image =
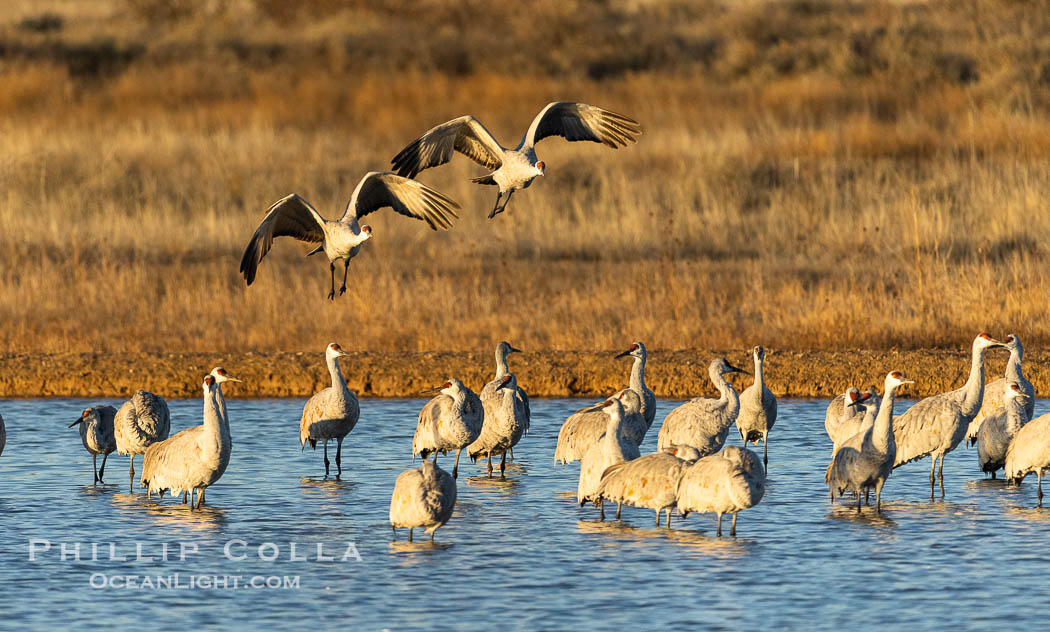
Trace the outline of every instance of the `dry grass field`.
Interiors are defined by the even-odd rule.
[[[330,340],[364,351],[487,350],[502,337],[525,349],[613,349],[640,338],[656,349],[772,347],[778,349],[965,348],[978,330],[1021,333],[1030,347],[1046,346],[1050,284],[1045,260],[1050,227],[1050,2],[917,2],[605,0],[524,3],[513,0],[367,2],[358,0],[192,2],[188,0],[13,0],[0,8],[0,344],[7,353],[316,351]],[[512,200],[508,213],[486,221],[496,191],[467,181],[484,170],[461,157],[419,177],[464,206],[453,230],[441,233],[386,211],[369,218],[376,235],[351,265],[352,293],[329,303],[327,266],[295,241],[278,241],[249,289],[237,273],[240,254],[269,204],[297,191],[330,217],[339,215],[361,174],[385,168],[400,148],[432,125],[471,112],[512,146],[539,109],[550,100],[581,100],[632,116],[645,127],[638,144],[619,150],[552,139],[538,146],[548,174]]]

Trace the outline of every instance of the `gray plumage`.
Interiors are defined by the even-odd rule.
[[[405,470],[396,479],[390,506],[389,519],[396,536],[396,528],[409,528],[408,540],[412,542],[412,529],[422,527],[434,539],[434,532],[449,520],[453,513],[457,496],[457,490],[454,478],[438,466],[435,461],[425,461],[420,468]]]
[[[648,388],[645,382],[645,371],[647,359],[647,351],[645,345],[640,341],[635,341],[627,350],[618,354],[615,358],[632,357],[633,361],[629,384],[631,389],[635,391],[641,398],[641,412],[646,423],[647,429],[652,427],[656,412],[656,397],[654,392]]]
[[[478,438],[467,447],[468,456],[474,461],[484,455],[487,459],[489,476],[493,470],[491,459],[493,454],[501,456],[500,469],[501,477],[505,474],[507,453],[520,439],[528,425],[528,407],[519,394],[515,376],[509,373],[502,376],[493,394],[486,399],[484,388],[481,400],[484,411],[482,429]]]
[[[114,421],[117,411],[111,406],[94,406],[84,410],[80,418],[69,426],[79,425],[79,431],[84,449],[93,456],[93,465],[94,483],[103,483],[104,468],[109,454],[117,449],[114,433]],[[97,457],[100,453],[104,456],[101,468],[97,467]],[[6,442],[6,433],[2,432],[3,438]],[[0,430],[2,430],[2,419],[0,419]]]
[[[758,456],[748,449],[728,445],[721,452],[704,457],[684,469],[676,489],[676,506],[683,518],[691,512],[717,513],[717,536],[721,536],[721,521],[724,513],[733,514],[730,535],[736,536],[736,520],[738,512],[758,504],[764,495],[766,486],[765,472]]]
[[[625,414],[621,399],[611,398],[584,411],[603,411],[608,419],[604,431],[586,451],[580,460],[581,464],[578,484],[577,499],[581,506],[587,502],[597,503],[597,493],[603,473],[612,465],[639,458],[640,454],[638,446],[625,435],[623,422]],[[601,516],[604,520],[604,506]]]
[[[203,501],[203,490],[217,482],[225,472],[231,456],[230,431],[222,426],[229,421],[223,419],[217,397],[218,385],[214,377],[208,374],[203,381],[203,425],[188,428],[163,441],[153,444],[146,449],[140,486],[147,488],[149,495],[155,492],[162,496],[169,491],[173,496],[183,492],[190,492],[190,509],[202,507]],[[197,500],[193,502],[192,492],[197,490]]]
[[[143,390],[137,390],[131,399],[124,403],[117,412],[113,422],[117,453],[130,456],[129,470],[130,488],[134,489],[134,455],[144,454],[149,446],[168,438],[170,430],[170,415],[168,407],[163,398]]]
[[[288,236],[318,246],[308,254],[324,252],[330,263],[331,288],[328,298],[335,299],[335,260],[344,259],[344,276],[340,294],[345,293],[350,260],[357,255],[365,241],[372,237],[371,226],[360,224],[359,220],[374,211],[388,207],[404,216],[425,221],[433,230],[451,228],[451,218],[458,217],[454,209],[460,208],[457,203],[435,190],[420,183],[389,172],[369,172],[360,180],[339,220],[326,220],[304,198],[294,193],[274,203],[268,210],[242,255],[240,271],[249,286],[254,282],[259,264],[271,248],[274,237]]]
[[[443,386],[429,390],[440,393],[427,403],[420,412],[412,446],[412,454],[427,459],[429,455],[445,454],[453,449],[456,453],[453,476],[458,478],[458,464],[462,450],[479,438],[482,429],[484,418],[483,406],[479,397],[470,389],[457,379],[449,379]]]
[[[923,399],[894,420],[894,430],[897,449],[894,468],[932,455],[930,478],[931,500],[934,493],[935,469],[939,457],[941,465],[937,470],[942,496],[944,495],[943,478],[943,460],[945,455],[953,450],[963,439],[969,424],[979,411],[983,400],[985,372],[984,365],[985,351],[990,348],[1002,347],[1003,343],[983,333],[975,337],[972,347],[970,375],[965,385],[957,390]]]
[[[1050,468],[1050,414],[1044,414],[1030,421],[1019,430],[1010,443],[1008,448],[1004,470],[1004,477],[1016,483],[1020,484],[1029,473],[1037,473],[1037,490],[1039,502],[1039,506],[1042,506],[1043,493],[1041,487],[1041,480],[1044,472]]]
[[[554,461],[567,464],[580,459],[605,431],[609,421],[608,411],[591,407],[576,412],[564,422],[559,432]],[[644,418],[641,413],[641,397],[629,388],[617,392],[612,398],[620,401],[623,408],[623,435],[637,446],[644,438],[647,428]]]
[[[327,455],[327,445],[330,440],[337,440],[337,478],[341,477],[341,445],[346,436],[355,428],[360,416],[360,407],[357,397],[347,386],[346,381],[341,372],[338,358],[348,355],[338,344],[333,342],[326,347],[325,355],[327,367],[330,373],[331,385],[312,396],[305,404],[300,422],[300,441],[302,450],[308,444],[315,450],[318,441],[323,443],[324,452],[325,476],[330,474],[330,462]]]
[[[755,371],[753,384],[745,389],[740,396],[740,408],[736,420],[736,425],[745,446],[750,442],[756,444],[760,438],[763,443],[763,464],[768,469],[768,435],[775,423],[777,416],[777,399],[764,383],[764,368],[765,349],[761,346],[757,346],[752,349]]]
[[[617,515],[619,519],[621,505],[636,506],[655,510],[658,527],[662,511],[667,510],[666,526],[670,527],[671,510],[676,506],[676,487],[684,469],[700,458],[698,451],[690,446],[674,446],[638,458],[608,467],[602,475],[596,495],[599,503],[612,502],[618,504]]]
[[[864,391],[859,399],[855,401],[853,407],[861,412],[859,416],[854,416],[840,423],[836,429],[836,438],[832,450],[832,456],[845,441],[857,434],[865,431],[873,426],[880,406],[880,399],[872,394],[872,391]]]
[[[1004,340],[1004,346],[1011,352],[1006,366],[1005,377],[997,379],[985,385],[983,402],[980,411],[968,427],[966,437],[968,444],[972,446],[976,443],[979,430],[985,418],[991,413],[1003,407],[1005,401],[1003,397],[1007,383],[1012,382],[1018,383],[1027,397],[1024,404],[1027,418],[1031,419],[1034,414],[1035,396],[1034,386],[1023,374],[1022,366],[1024,349],[1019,337],[1015,334],[1008,334]]]
[[[740,407],[740,402],[738,394],[734,387],[725,379],[724,375],[733,372],[746,372],[733,366],[724,358],[716,358],[709,366],[709,377],[721,394],[718,399],[696,398],[682,404],[668,413],[664,420],[658,435],[658,450],[675,445],[689,445],[697,449],[702,457],[718,452],[725,443],[729,429],[735,423]]]
[[[881,491],[893,468],[897,450],[893,430],[893,413],[896,391],[902,384],[913,383],[895,370],[885,377],[885,392],[876,418],[873,425],[845,440],[838,446],[826,471],[825,481],[830,488],[832,501],[845,490],[853,490],[857,495],[857,511],[860,511],[861,498],[871,488],[875,488],[877,512],[881,512]]]
[[[448,163],[457,151],[492,172],[487,175],[471,179],[474,183],[499,186],[499,191],[495,206],[488,218],[503,211],[515,191],[529,187],[536,177],[544,174],[545,164],[536,157],[535,143],[547,137],[560,136],[570,141],[588,141],[601,143],[614,149],[633,143],[641,131],[637,122],[625,116],[591,105],[571,102],[553,102],[544,107],[535,118],[516,149],[505,149],[477,119],[469,115],[459,117],[434,127],[402,149],[390,162],[400,175],[412,178],[425,169]]]
[[[1000,382],[1000,387],[1003,392],[999,398],[1003,402],[1003,406],[988,415],[980,427],[977,440],[978,456],[978,463],[982,471],[991,474],[993,479],[997,470],[1004,467],[1009,445],[1029,419],[1026,407],[1028,397],[1019,381]]]
[[[504,376],[510,373],[508,363],[508,356],[512,353],[521,353],[521,350],[515,348],[505,341],[501,341],[497,346],[495,351],[496,367],[494,378],[483,387],[479,395],[484,405],[486,401],[501,399],[501,397],[496,397],[496,390],[500,385]],[[525,423],[524,434],[528,434],[531,416],[530,402],[527,392],[518,384],[515,391],[525,411]]]
[[[825,418],[825,428],[829,438],[835,443],[840,433],[839,429],[842,423],[855,417],[863,416],[864,411],[850,405],[860,399],[862,392],[855,386],[850,386],[847,391],[836,396],[828,405]]]

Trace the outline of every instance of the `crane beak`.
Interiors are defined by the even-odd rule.
[[[618,354],[613,359],[617,359],[631,355],[632,350],[628,349],[628,350],[622,352]]]
[[[511,353],[521,353],[523,352],[519,349],[513,347],[509,347],[508,352]]]
[[[602,402],[577,411],[580,413],[585,413],[596,412],[602,410],[605,405],[605,401]]]
[[[739,368],[732,365],[729,365],[730,372],[737,372],[742,373],[747,375],[751,375],[751,373],[750,372]]]
[[[495,389],[495,390],[499,390],[507,388],[509,388],[510,384],[509,380],[505,382],[501,382]]]
[[[421,395],[426,395],[430,394],[439,393],[442,389],[442,387],[435,387],[433,388],[427,389],[420,392]]]
[[[68,426],[68,428],[71,428],[80,424],[84,422],[85,418],[81,417],[81,418],[77,420]]]
[[[243,383],[243,380],[240,379],[227,374],[226,376],[225,376],[228,381],[238,382],[239,383]]]
[[[871,399],[871,395],[862,395],[861,397],[847,405],[853,407],[860,405],[867,401]]]

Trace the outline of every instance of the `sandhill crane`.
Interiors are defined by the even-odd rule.
[[[1043,493],[1041,487],[1041,480],[1044,471],[1050,469],[1050,414],[1044,414],[1030,421],[1019,430],[1010,443],[1007,452],[1003,477],[1019,485],[1029,473],[1036,473],[1037,478],[1039,506],[1042,506]]]
[[[697,449],[702,457],[720,451],[726,440],[729,429],[735,421],[740,407],[740,401],[736,389],[724,378],[725,374],[735,372],[748,373],[733,366],[724,358],[716,358],[709,366],[709,377],[720,392],[720,399],[696,398],[682,404],[668,413],[664,420],[658,436],[658,448],[662,449],[674,445],[690,445]]]
[[[325,477],[329,477],[330,463],[327,454],[327,443],[334,438],[337,442],[337,480],[341,475],[341,445],[346,435],[352,431],[359,419],[360,409],[357,397],[347,386],[338,362],[338,358],[348,355],[339,344],[333,342],[326,347],[325,356],[331,380],[331,386],[323,389],[311,397],[304,407],[300,422],[300,436],[301,450],[304,450],[307,443],[315,450],[318,441],[323,442],[324,452]]]
[[[604,432],[580,459],[581,464],[577,494],[577,500],[581,506],[590,501],[599,505],[597,494],[602,475],[612,465],[639,458],[640,453],[637,445],[624,435],[623,428],[624,410],[620,398],[612,398],[584,410],[586,412],[602,411],[607,415],[608,421]],[[601,517],[604,521],[604,506],[601,506]]]
[[[861,391],[855,386],[850,386],[845,392],[838,395],[830,402],[826,410],[825,425],[826,432],[834,444],[841,423],[854,417],[863,415],[863,411],[852,405],[861,398]]]
[[[878,397],[872,395],[872,391],[866,391],[861,394],[860,398],[852,402],[849,406],[861,411],[861,415],[855,416],[843,421],[837,426],[835,439],[832,450],[832,456],[843,443],[858,433],[865,431],[873,426],[880,406],[880,401]]]
[[[397,528],[409,528],[408,542],[412,541],[412,530],[417,527],[423,527],[433,541],[435,531],[446,523],[452,515],[457,497],[456,480],[434,462],[426,459],[420,468],[405,470],[397,477],[391,500],[389,518],[395,537]]]
[[[555,462],[565,464],[581,459],[606,429],[610,419],[608,413],[600,407],[588,407],[573,414],[564,422],[559,432],[555,455]],[[641,397],[632,389],[628,388],[617,392],[612,398],[620,401],[623,408],[623,435],[637,445],[641,444],[647,429],[641,411]]]
[[[101,483],[108,454],[116,450],[116,442],[114,436],[114,418],[117,411],[111,406],[94,406],[84,410],[78,420],[69,425],[69,429],[78,424],[80,434],[84,448],[93,456],[94,483]],[[104,458],[100,469],[97,465],[97,454],[103,454]],[[2,445],[6,439],[6,432],[0,432],[3,437],[4,441],[0,441],[0,452],[2,452]],[[0,419],[0,430],[2,430],[2,419]]]
[[[980,409],[983,400],[985,375],[984,366],[985,353],[988,348],[1002,348],[1004,344],[985,333],[981,333],[973,341],[969,379],[962,388],[921,400],[894,421],[894,430],[897,449],[894,467],[932,455],[930,475],[931,501],[934,493],[934,471],[938,457],[941,463],[937,472],[943,498],[943,460],[945,455],[953,450],[963,439],[968,426]]]
[[[279,200],[270,207],[246,248],[240,263],[240,270],[248,286],[254,282],[259,264],[270,249],[275,237],[289,236],[302,241],[319,245],[306,256],[323,251],[329,260],[331,285],[328,299],[335,300],[335,261],[344,259],[344,276],[339,295],[345,293],[350,260],[357,255],[365,241],[372,237],[371,226],[358,224],[361,218],[377,210],[388,207],[405,216],[426,221],[432,229],[451,227],[451,218],[458,217],[454,209],[460,208],[457,203],[440,193],[420,183],[386,172],[369,172],[358,183],[341,218],[335,221],[325,219],[303,198],[294,193]]]
[[[117,453],[130,456],[130,491],[134,490],[134,459],[136,454],[144,454],[149,446],[168,437],[170,430],[170,415],[168,407],[163,398],[141,389],[136,391],[132,398],[124,403],[117,412],[113,421]]]
[[[188,428],[163,441],[149,446],[145,453],[140,486],[147,488],[149,495],[157,491],[161,497],[169,490],[173,496],[186,490],[190,492],[190,509],[199,509],[203,503],[203,490],[219,480],[227,468],[230,457],[229,430],[222,427],[228,421],[223,419],[217,398],[217,381],[212,375],[206,375],[203,382],[203,425]],[[192,496],[193,490],[197,490],[196,503]]]
[[[647,428],[651,428],[656,415],[656,400],[655,393],[645,384],[645,369],[647,358],[647,351],[645,345],[640,341],[635,341],[629,349],[618,354],[615,358],[630,357],[634,359],[630,376],[630,388],[640,395],[642,403],[641,411],[646,423]]]
[[[467,447],[468,455],[472,461],[483,455],[487,457],[490,477],[493,469],[491,459],[493,454],[501,455],[500,470],[501,477],[505,475],[507,453],[520,439],[527,425],[528,411],[524,402],[519,396],[517,390],[516,377],[509,373],[502,376],[493,396],[481,399],[484,412],[483,426],[479,437]]]
[[[763,442],[763,466],[768,469],[768,435],[775,423],[777,415],[777,399],[765,385],[763,369],[766,350],[761,346],[757,346],[752,349],[755,369],[753,384],[745,389],[740,396],[740,407],[736,420],[736,425],[745,446],[750,442],[756,444],[760,438]]]
[[[1026,408],[1028,396],[1020,382],[997,382],[1004,392],[1000,398],[1004,405],[986,417],[978,432],[977,446],[978,450],[978,461],[982,471],[990,474],[994,480],[996,471],[1004,466],[1009,445],[1013,439],[1029,419]]]
[[[1023,376],[1022,365],[1024,349],[1019,337],[1015,334],[1008,334],[1004,340],[1005,346],[1010,352],[1004,378],[1000,378],[989,383],[985,386],[984,397],[980,411],[968,427],[966,436],[968,444],[972,446],[977,442],[977,437],[980,427],[986,416],[1004,406],[1003,392],[1008,382],[1015,382],[1019,384],[1027,397],[1025,401],[1025,409],[1028,420],[1034,415],[1035,392],[1033,384]]]
[[[676,487],[683,470],[700,458],[699,452],[690,446],[673,446],[635,459],[608,467],[602,475],[597,493],[598,502],[604,505],[605,501],[617,502],[617,519],[619,519],[622,504],[656,510],[656,526],[660,524],[661,512],[666,509],[667,513],[666,527],[670,527],[671,512],[676,503]]]
[[[507,362],[507,358],[510,353],[521,353],[521,350],[515,348],[505,341],[501,341],[497,346],[495,352],[496,366],[495,377],[483,387],[480,397],[484,406],[489,400],[502,401],[502,394],[497,397],[496,390],[501,384],[503,377],[510,373]],[[528,433],[531,415],[530,401],[527,393],[522,387],[516,386],[516,393],[524,408],[525,416],[524,434]]]
[[[726,446],[721,452],[704,457],[684,469],[676,489],[676,507],[684,519],[690,512],[717,513],[717,536],[721,536],[721,521],[723,513],[733,513],[730,536],[735,536],[737,512],[755,506],[764,496],[766,484],[765,472],[757,455],[745,448]]]
[[[545,163],[538,160],[534,148],[535,143],[547,137],[560,136],[570,141],[585,141],[598,142],[614,149],[633,143],[641,132],[639,124],[630,118],[592,105],[570,102],[553,102],[544,107],[534,119],[516,149],[505,149],[475,117],[466,115],[436,126],[405,147],[390,162],[400,175],[413,178],[422,170],[450,162],[455,150],[493,172],[473,179],[474,183],[499,186],[496,202],[489,218],[505,210],[512,194],[517,190],[527,188],[535,178],[545,174]]]
[[[456,454],[452,478],[458,478],[458,464],[462,450],[479,438],[482,429],[484,418],[483,406],[479,397],[470,389],[457,379],[449,379],[440,387],[424,391],[424,393],[438,392],[439,394],[427,403],[420,412],[412,446],[412,455],[419,454],[424,460],[431,454],[444,453],[455,449]]]
[[[897,450],[893,430],[893,409],[897,390],[901,385],[914,383],[896,370],[885,377],[885,390],[874,425],[843,441],[834,454],[826,472],[825,480],[831,492],[832,501],[846,489],[853,490],[857,495],[857,511],[861,511],[861,498],[871,487],[875,488],[877,513],[881,513],[881,491],[892,470]]]
[[[222,390],[222,383],[227,381],[240,382],[243,381],[231,375],[222,367],[216,367],[208,374],[215,378],[216,386],[216,398],[222,423],[220,427],[224,434],[224,446],[227,451],[232,450],[232,439],[229,432],[229,421],[226,403]],[[200,504],[204,502],[205,488],[202,488],[198,491]],[[183,504],[187,503],[188,490],[183,490]]]

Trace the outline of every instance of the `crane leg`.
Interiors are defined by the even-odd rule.
[[[350,258],[346,258],[344,265],[344,275],[342,284],[339,291],[339,295],[342,296],[345,292],[347,287],[347,283],[348,269]]]
[[[604,503],[598,503],[600,510],[600,520],[603,521],[605,520]]]
[[[996,473],[994,470],[991,472],[991,476],[992,480],[995,480],[996,478]]]
[[[342,437],[337,438],[337,452],[336,456],[337,474],[336,479],[339,480],[341,476],[341,446],[343,439]]]
[[[619,520],[621,519],[621,514],[622,504],[623,503],[619,502],[617,504],[617,508],[616,519]]]
[[[198,490],[198,509],[204,504],[205,498],[205,490],[207,489],[203,487]]]
[[[103,461],[98,473],[98,482],[103,483],[104,470],[108,457],[108,453],[104,454]]]
[[[331,282],[330,291],[327,297],[330,300],[334,300],[335,296],[335,286],[334,281],[335,267],[334,262],[330,262],[330,280]]]
[[[507,450],[509,451],[509,455],[511,460],[514,460],[513,450],[514,449],[510,448]]]
[[[135,474],[134,467],[134,454],[130,454],[130,463],[129,486],[129,492],[133,494],[133,490],[134,474]]]
[[[662,509],[657,509],[656,512],[656,527],[659,527],[661,522],[661,517],[662,517],[661,513]]]
[[[436,533],[436,529],[433,531],[431,531],[430,536],[430,542],[433,543],[435,534]]]
[[[667,510],[666,527],[669,528],[671,527],[671,518],[672,508],[668,507]]]
[[[454,479],[458,478],[458,464],[462,448],[456,450],[456,456],[453,469],[453,475]],[[436,463],[436,457],[435,460]]]
[[[730,536],[736,537],[736,530],[737,512],[733,512],[731,525]]]
[[[861,500],[863,495],[863,491],[859,488],[857,488],[856,493],[857,499],[857,503],[856,510],[858,514],[861,512]]]
[[[496,215],[505,211],[507,205],[513,193],[513,190],[507,192],[505,197],[504,197],[501,205],[500,198],[502,194],[498,194],[496,205],[495,207],[488,217],[490,220]]]
[[[877,513],[881,515],[881,490],[884,484],[885,480],[879,480],[876,485],[876,505]]]
[[[932,503],[934,496],[935,470],[937,458],[935,455],[931,464],[930,477],[929,476],[930,484],[930,499]]]
[[[397,529],[392,523],[391,528],[392,526],[393,539],[396,540],[397,538]]]
[[[722,533],[721,529],[722,513],[720,512],[718,513],[717,514],[717,522],[716,535],[717,537],[721,537]]]
[[[942,499],[945,497],[945,492],[943,478],[943,462],[946,455],[941,455],[940,459],[940,463],[938,469],[938,477]]]
[[[413,542],[413,529],[411,526],[409,529],[408,540],[409,542]]]
[[[492,219],[499,211],[500,205],[500,201],[502,197],[502,191],[497,191],[497,197],[496,202],[493,209],[488,216],[488,219]]]
[[[330,467],[330,463],[329,459],[327,455],[327,445],[328,441],[327,438],[324,442],[324,462],[326,470],[325,473],[325,478],[329,477]]]
[[[488,476],[491,477],[493,471],[493,467],[491,461],[491,452],[489,452],[487,456],[487,468]]]
[[[1042,469],[1036,469],[1037,479],[1038,506],[1041,507],[1042,503],[1043,493],[1041,487]]]
[[[764,468],[768,471],[768,444],[767,435],[763,435],[764,450],[763,459]],[[735,513],[734,515],[734,521],[735,519]]]
[[[500,468],[501,478],[505,478],[505,472],[507,456],[506,451],[504,451],[500,464]]]
[[[185,490],[184,489],[182,504],[187,504],[187,500],[188,492]]]
[[[870,487],[866,488],[865,489],[865,504],[866,506],[870,506],[870,491],[871,491]]]

